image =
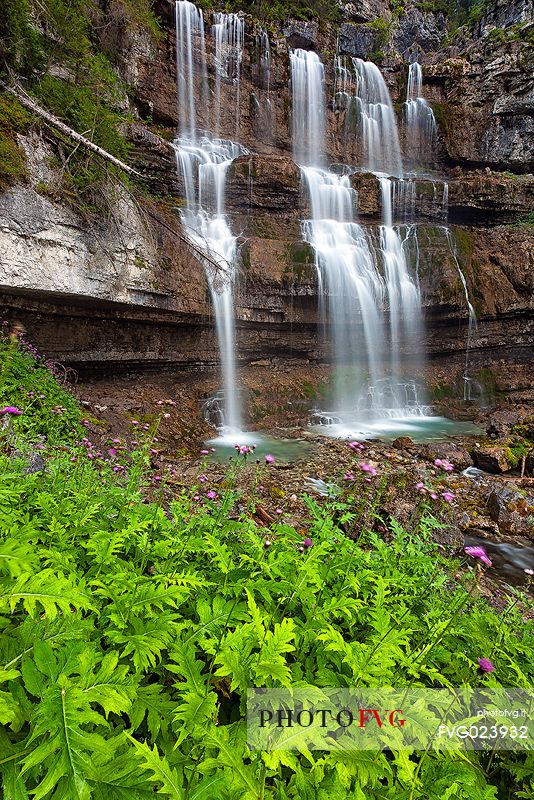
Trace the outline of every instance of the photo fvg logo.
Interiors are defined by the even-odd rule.
[[[359,708],[354,710],[345,707],[339,710],[320,708],[311,710],[307,709],[294,710],[281,708],[275,709],[262,708],[257,710],[259,714],[259,725],[261,729],[271,725],[277,728],[288,728],[297,727],[306,728],[313,727],[330,728],[334,725],[344,728],[352,727],[364,729],[370,726],[376,726],[380,729],[385,728],[401,728],[406,724],[402,709]]]

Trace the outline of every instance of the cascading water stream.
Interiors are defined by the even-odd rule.
[[[436,132],[436,124],[434,114],[432,109],[422,95],[422,67],[415,61],[409,67],[406,101],[404,105],[405,121],[406,155],[411,167],[431,161]]]
[[[244,19],[237,14],[218,12],[215,16],[215,23],[213,27],[213,34],[215,41],[215,111],[214,130],[215,136],[219,136],[221,123],[221,82],[231,83],[235,88],[235,138],[239,139],[240,117],[241,110],[240,102],[241,67],[244,43]]]
[[[401,176],[403,172],[401,151],[395,115],[389,92],[379,69],[374,63],[357,58],[346,58],[337,56],[335,60],[335,86],[334,107],[345,108],[345,139],[355,135],[360,143],[358,161],[361,168],[373,172],[396,176]]]
[[[324,69],[316,53],[296,49],[290,53],[292,89],[292,130],[295,161],[299,164],[310,203],[312,217],[302,222],[303,238],[314,247],[323,312],[332,332],[335,359],[338,365],[335,384],[334,412],[321,417],[348,423],[362,417],[403,415],[419,408],[416,391],[408,391],[400,378],[400,349],[418,349],[420,337],[420,300],[418,288],[409,275],[404,250],[392,219],[392,182],[385,177],[381,178],[384,221],[379,233],[379,251],[384,268],[384,278],[379,270],[377,249],[369,232],[355,221],[357,194],[351,187],[349,175],[333,173],[324,168],[325,109],[324,98]],[[341,93],[358,107],[366,169],[374,168],[381,174],[402,174],[402,164],[393,108],[380,72],[373,63],[352,59],[353,71],[337,62],[336,97]],[[385,315],[386,304],[390,315]]]
[[[459,274],[460,279],[464,292],[468,313],[468,329],[466,345],[465,367],[463,377],[464,386],[463,399],[467,401],[472,399],[471,394],[471,388],[472,380],[469,374],[469,356],[473,338],[476,333],[478,322],[474,308],[470,301],[467,283],[459,262],[456,245],[453,235],[448,227],[442,227],[447,240],[449,248]]]
[[[181,215],[187,235],[209,258],[204,265],[213,303],[223,376],[224,392],[224,429],[229,435],[241,431],[241,411],[236,373],[233,288],[236,276],[236,237],[230,229],[225,211],[225,187],[228,168],[234,159],[248,151],[237,143],[201,135],[198,130],[196,96],[197,91],[203,103],[207,99],[204,91],[207,72],[205,37],[202,13],[195,5],[187,0],[177,0],[176,5],[176,51],[178,96],[180,120],[180,135],[174,142],[178,168],[183,180],[186,205]],[[214,33],[216,41],[216,76],[234,74],[240,63],[239,43],[243,39],[234,15],[218,15]],[[228,41],[232,42],[230,50],[225,46]],[[220,100],[220,88],[217,96],[217,104]],[[219,119],[218,104],[215,117]]]
[[[418,287],[409,274],[405,252],[398,232],[393,226],[393,180],[381,177],[380,181],[383,217],[383,224],[380,229],[380,245],[384,266],[389,308],[390,348],[392,388],[394,407],[402,408],[402,397],[398,395],[398,388],[402,387],[400,364],[400,354],[402,350],[415,351],[422,335],[421,316],[421,301]]]

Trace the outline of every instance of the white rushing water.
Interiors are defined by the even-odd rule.
[[[401,176],[403,172],[401,151],[395,114],[389,92],[379,69],[374,63],[357,58],[350,58],[337,56],[335,60],[335,92],[334,103],[345,108],[345,118],[346,136],[355,135],[359,141],[359,166],[372,172],[395,176]]]
[[[186,204],[182,212],[182,220],[188,236],[209,258],[204,265],[213,303],[223,376],[224,393],[224,429],[231,435],[242,429],[242,417],[236,372],[236,351],[233,292],[236,277],[237,239],[231,230],[225,210],[225,191],[228,168],[235,158],[246,153],[246,149],[235,142],[219,139],[208,131],[199,130],[198,122],[197,97],[203,105],[207,103],[206,83],[207,69],[205,34],[202,13],[195,5],[187,0],[179,0],[176,4],[176,40],[177,86],[180,122],[180,134],[174,143],[178,167],[183,179]],[[243,37],[243,22],[234,14],[217,14],[213,33],[215,40],[215,64],[216,80],[214,117],[217,130],[220,123],[221,95],[221,79],[226,79],[236,87],[236,108],[239,108],[239,84]],[[236,130],[239,126],[239,115],[236,113]],[[203,106],[204,118],[210,119]]]
[[[415,62],[409,65],[406,101],[404,105],[405,121],[406,154],[409,162],[412,167],[426,164],[431,160],[436,133],[436,124],[433,110],[423,96],[422,89],[422,67]]]
[[[237,14],[220,12],[215,14],[215,23],[213,27],[213,34],[215,42],[215,117],[213,126],[214,136],[219,136],[221,123],[221,86],[223,82],[232,84],[235,88],[235,138],[239,139],[240,117],[241,112],[240,97],[241,65],[243,56],[244,38],[244,19]]]
[[[255,37],[255,44],[251,61],[251,73],[254,85],[258,88],[250,94],[250,101],[254,109],[253,118],[255,134],[262,142],[271,144],[273,137],[273,106],[271,96],[271,83],[272,63],[270,43],[267,31],[262,29]]]
[[[476,333],[478,323],[475,311],[469,297],[467,282],[459,261],[456,244],[454,237],[451,231],[448,227],[442,227],[448,243],[449,249],[455,263],[464,292],[468,314],[468,329],[466,345],[465,365],[463,377],[464,387],[463,396],[464,400],[472,400],[472,379],[469,373],[469,360],[473,339]]]
[[[314,247],[323,314],[332,333],[336,370],[334,408],[332,412],[319,414],[322,419],[342,424],[361,418],[396,416],[423,412],[414,382],[401,379],[400,353],[419,349],[421,332],[419,289],[409,271],[403,246],[392,220],[392,182],[383,174],[401,174],[402,168],[398,136],[389,94],[378,68],[369,62],[352,59],[352,71],[337,61],[337,94],[343,93],[358,106],[364,146],[364,166],[380,172],[384,220],[377,243],[367,229],[356,222],[357,192],[351,187],[349,175],[335,173],[324,168],[326,119],[324,96],[324,69],[316,53],[296,49],[291,53],[292,107],[292,129],[295,161],[299,164],[310,203],[311,216],[302,223],[304,239]]]

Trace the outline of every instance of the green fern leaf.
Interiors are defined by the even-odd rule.
[[[55,574],[51,569],[46,569],[35,575],[21,574],[14,584],[0,593],[0,607],[8,608],[12,613],[21,601],[27,613],[31,616],[35,615],[36,608],[39,604],[47,619],[54,619],[60,611],[64,614],[70,614],[72,609],[97,610],[88,595],[81,591],[61,574]]]
[[[144,768],[152,773],[153,779],[161,784],[156,793],[169,795],[174,800],[184,800],[186,795],[183,785],[183,775],[169,765],[167,759],[159,754],[157,746],[155,744],[152,751],[146,743],[141,743],[136,740],[129,734],[125,734],[135,747],[139,758]]]
[[[133,731],[138,730],[146,716],[147,724],[152,740],[156,741],[161,732],[166,735],[172,714],[176,708],[176,702],[169,700],[158,684],[151,684],[144,686],[138,686],[136,690],[136,696],[128,713]]]

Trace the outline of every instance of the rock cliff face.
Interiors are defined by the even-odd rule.
[[[222,85],[221,135],[233,139],[236,133],[251,153],[233,162],[228,180],[227,201],[233,230],[239,231],[240,277],[236,294],[239,362],[288,357],[315,365],[330,358],[318,329],[318,294],[313,252],[302,240],[300,220],[306,212],[299,172],[290,155],[288,46],[319,50],[327,66],[327,80],[333,92],[331,58],[338,42],[341,53],[365,58],[381,50],[382,67],[400,118],[406,90],[407,63],[416,56],[423,64],[425,95],[433,107],[439,129],[431,178],[416,180],[409,214],[398,222],[417,223],[417,241],[406,241],[417,257],[426,317],[426,349],[433,365],[449,364],[451,376],[464,366],[468,316],[461,270],[479,320],[470,355],[482,370],[501,360],[526,363],[534,338],[529,323],[533,306],[533,202],[534,106],[531,44],[517,36],[517,26],[529,21],[530,2],[498,3],[474,27],[450,38],[444,13],[423,12],[414,2],[398,18],[382,0],[343,4],[341,28],[290,20],[271,31],[272,71],[269,92],[271,114],[265,114],[266,89],[256,69],[256,23],[250,22],[242,69],[241,96],[237,118],[232,85]],[[180,121],[177,107],[173,3],[160,1],[158,7],[165,33],[159,41],[117,25],[107,28],[108,46],[115,50],[118,67],[130,88],[130,111],[138,120],[128,126],[132,165],[147,174],[148,195],[135,198],[124,186],[110,183],[108,216],[89,220],[72,207],[60,204],[42,187],[59,179],[50,165],[54,147],[37,132],[18,138],[27,155],[29,180],[0,195],[0,290],[6,316],[21,319],[31,337],[53,357],[79,368],[113,368],[117,365],[181,365],[193,369],[215,369],[218,359],[210,302],[202,264],[182,240],[179,213],[182,193],[170,140]],[[376,232],[382,213],[378,180],[368,173],[352,176],[359,198],[360,221]],[[333,161],[349,160],[350,148],[343,134],[343,118],[329,111],[329,150]],[[445,235],[445,224],[451,225],[452,237]],[[520,29],[524,39],[531,27]]]

